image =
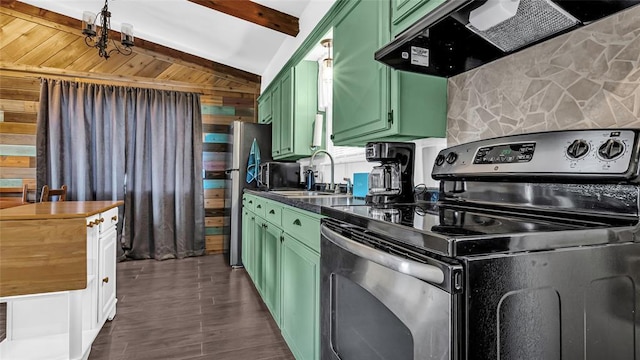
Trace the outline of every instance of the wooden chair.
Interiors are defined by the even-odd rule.
[[[23,187],[22,192],[22,204],[34,203],[38,201],[37,196],[37,187],[30,187],[26,183]]]
[[[47,186],[49,185],[44,185],[42,191],[40,202],[51,202],[53,198],[57,196],[58,197],[57,201],[65,201],[66,199],[67,187],[66,185],[62,185],[60,189],[51,189]]]

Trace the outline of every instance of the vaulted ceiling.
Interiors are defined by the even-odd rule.
[[[111,15],[111,28],[119,31],[121,23],[131,23],[134,27],[136,49],[149,50],[208,67],[217,67],[229,74],[249,80],[255,80],[249,74],[261,76],[283,42],[289,38],[297,36],[299,27],[298,20],[311,1],[333,2],[333,0],[120,0],[110,0],[108,4]],[[68,27],[80,34],[82,13],[87,10],[98,14],[105,0],[0,0],[4,8],[9,8],[31,16],[45,19]]]
[[[0,68],[4,73],[24,71],[46,75],[64,75],[68,77],[89,78],[95,81],[110,80],[118,77],[143,86],[161,82],[166,87],[174,83],[177,89],[189,83],[196,87],[191,90],[198,90],[198,86],[209,90],[255,93],[259,91],[260,78],[256,75],[167,48],[159,47],[156,51],[134,46],[134,52],[129,56],[115,54],[107,60],[98,56],[97,50],[87,46],[77,28],[63,25],[59,23],[32,16],[27,13],[4,7],[0,10]]]

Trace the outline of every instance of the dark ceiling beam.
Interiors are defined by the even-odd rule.
[[[253,23],[294,37],[299,33],[299,19],[295,17],[248,0],[187,0],[203,6]]]
[[[136,37],[134,43],[136,47],[150,51],[204,67],[218,73],[227,75],[259,84],[261,80],[261,76],[193,55],[161,45]],[[22,13],[31,16],[49,21],[65,26],[77,29],[81,36],[82,21],[80,20],[14,0],[0,0],[0,5]],[[120,33],[111,29],[109,38],[120,39]]]

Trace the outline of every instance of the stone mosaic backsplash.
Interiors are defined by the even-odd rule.
[[[447,136],[448,146],[471,141],[505,135],[549,130],[624,127],[640,127],[640,5],[625,11],[462,74],[450,78],[448,82],[448,123]]]

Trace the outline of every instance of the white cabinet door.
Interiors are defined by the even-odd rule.
[[[86,219],[87,223],[87,289],[83,297],[83,329],[92,329],[100,325],[98,317],[95,315],[98,311],[98,288],[97,279],[98,273],[99,251],[98,246],[100,233],[99,232],[99,215],[95,215]]]
[[[116,291],[116,242],[117,235],[115,225],[100,234],[99,245],[99,252],[98,301],[98,322],[100,323],[106,319],[112,320],[115,315]]]

